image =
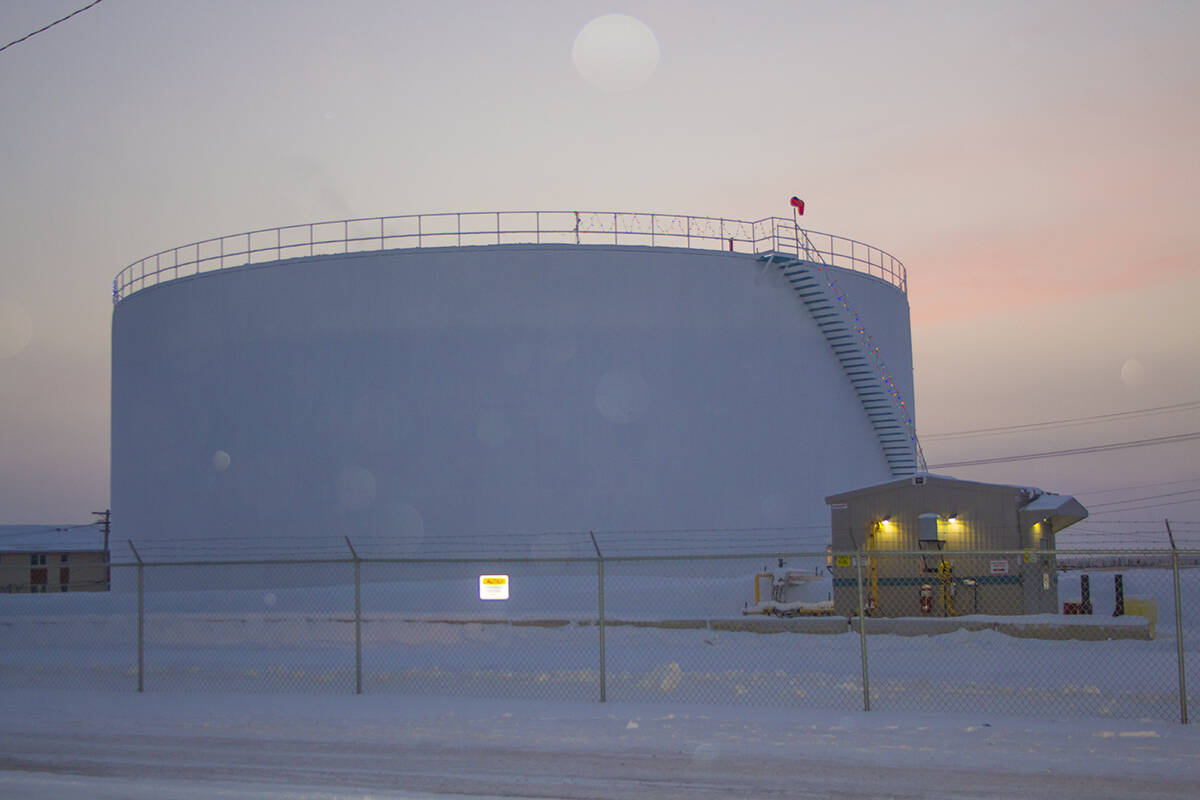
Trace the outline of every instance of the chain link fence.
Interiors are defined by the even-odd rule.
[[[370,559],[112,564],[112,591],[0,596],[0,684],[4,686],[175,692],[405,693],[414,695],[983,713],[1010,716],[1187,719],[1186,687],[1200,687],[1200,636],[1195,620],[1200,599],[1200,551],[1058,552],[1052,568],[1037,561],[1045,554],[1010,551],[796,553],[740,556],[603,558],[598,551],[592,557],[488,559]]]

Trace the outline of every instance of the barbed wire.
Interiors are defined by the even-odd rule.
[[[604,557],[688,557],[700,553],[718,556],[757,553],[824,552],[832,539],[829,525],[808,524],[787,526],[766,526],[573,530],[553,530],[525,533],[477,531],[454,535],[417,533],[350,535],[350,544],[361,558],[527,559],[532,558],[594,560],[596,555],[591,538],[594,534]],[[195,537],[142,537],[133,542],[143,560],[263,560],[281,557],[336,560],[353,557],[344,535],[307,536],[287,531],[274,535]],[[1137,509],[1117,508],[1094,512],[1084,523],[1059,531],[1055,540],[1059,548],[1078,546],[1089,548],[1124,545],[1142,547],[1150,543],[1167,545],[1164,519],[1104,519],[1099,516]],[[18,542],[49,533],[96,527],[97,522],[65,526],[34,526],[0,534],[0,539]],[[1187,545],[1200,537],[1200,520],[1170,520],[1177,540]],[[113,550],[134,557],[125,541],[116,541]],[[27,548],[38,545],[32,541],[20,543]],[[1167,496],[1190,493],[1193,489],[1178,493],[1163,493]]]

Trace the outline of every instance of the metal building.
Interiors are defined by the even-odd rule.
[[[1004,615],[1057,613],[1058,603],[1055,534],[1089,514],[1075,498],[1031,488],[967,481],[945,476],[922,473],[912,476],[826,497],[831,512],[832,550],[836,554],[833,566],[834,613],[849,616],[858,614],[860,574],[864,592],[864,609],[877,617],[974,614]]]
[[[130,265],[113,281],[112,498],[117,539],[214,541],[198,554],[228,554],[242,540],[280,539],[279,554],[303,551],[303,542],[357,538],[368,552],[391,555],[438,551],[472,536],[549,531],[735,529],[825,525],[822,498],[833,490],[912,474],[920,467],[913,411],[911,338],[904,266],[889,254],[854,240],[802,230],[791,219],[745,221],[649,214],[550,212],[421,215],[293,226],[222,237],[164,251]]]

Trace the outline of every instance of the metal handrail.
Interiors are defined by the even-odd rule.
[[[771,217],[755,221],[669,214],[585,211],[510,211],[506,212],[452,212],[349,219],[261,229],[198,241],[154,253],[127,266],[113,280],[112,291],[114,303],[150,286],[197,274],[293,258],[412,248],[506,244],[600,244],[658,246],[751,253],[781,252],[875,276],[907,293],[906,271],[903,263],[886,251],[853,239],[800,228],[790,219]]]

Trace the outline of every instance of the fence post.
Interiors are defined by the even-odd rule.
[[[142,693],[144,689],[144,563],[131,540],[127,540],[130,548],[137,562],[137,603],[138,607],[137,616],[137,692]]]
[[[864,551],[860,550],[857,557],[858,613],[860,628],[860,642],[862,669],[863,699],[864,711],[870,711],[868,669],[863,588],[863,576],[862,565],[864,557]]]
[[[355,693],[362,695],[362,659],[361,626],[362,621],[361,606],[361,561],[347,535],[345,540],[351,552],[354,564],[355,628]]]
[[[600,702],[606,702],[606,660],[605,637],[604,588],[604,560],[595,536],[593,532],[589,532],[597,557],[598,581],[598,616],[600,659]]]
[[[1172,550],[1172,560],[1174,588],[1178,669],[1178,679],[1180,703],[1180,724],[1188,724],[1186,679],[1184,655],[1181,597],[1180,588],[1179,557],[1168,520],[1164,520]]]

